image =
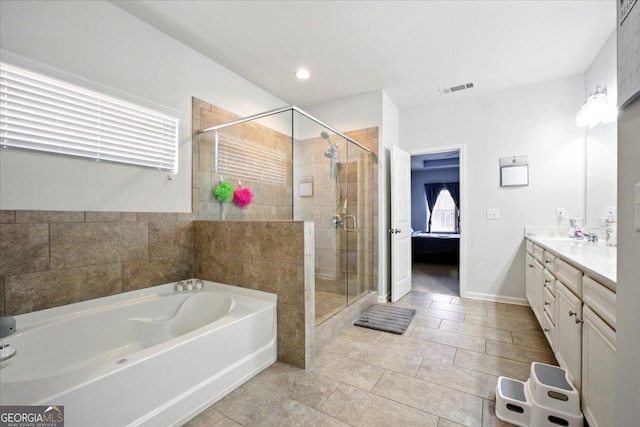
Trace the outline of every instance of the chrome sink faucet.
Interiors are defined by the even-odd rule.
[[[598,242],[598,237],[597,233],[584,233],[584,237],[587,241],[592,242]]]

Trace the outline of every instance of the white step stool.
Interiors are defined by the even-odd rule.
[[[580,399],[579,394],[569,380],[567,372],[563,368],[534,361],[531,365],[531,377],[525,382],[499,376],[496,388],[496,415],[500,419],[522,427],[583,427],[584,423],[583,415],[580,410]]]
[[[498,380],[496,388],[496,415],[503,420],[522,427],[528,427],[529,425],[532,407],[526,386],[524,382],[500,376]]]
[[[567,372],[561,367],[536,362],[532,362],[531,366],[529,382],[529,389],[531,397],[535,404],[556,411],[575,415],[580,414],[580,399],[579,394],[570,382]]]

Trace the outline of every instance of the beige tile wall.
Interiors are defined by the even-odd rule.
[[[296,221],[194,221],[195,275],[199,278],[278,294],[278,360],[303,368],[309,366],[312,350],[315,313],[314,274],[313,223]]]
[[[57,211],[0,211],[0,313],[15,315],[129,291],[193,277],[193,218],[191,214],[163,213]]]

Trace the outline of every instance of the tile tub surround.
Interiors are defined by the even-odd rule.
[[[313,223],[298,221],[194,221],[195,276],[202,279],[274,293],[278,294],[278,360],[302,368],[307,367],[311,362],[315,315]]]
[[[530,362],[543,357],[555,364],[552,353],[529,307],[453,297],[413,291],[394,305],[415,308],[418,312],[406,334],[402,336],[351,326],[342,331],[319,352],[312,368],[305,371],[279,363],[273,365],[187,423],[185,427],[208,425],[253,425],[420,426],[442,427],[447,426],[509,426],[495,417],[495,385],[500,375],[525,380],[529,377]],[[485,344],[472,350],[464,348],[469,341]],[[479,327],[475,319],[483,318],[487,326]],[[437,332],[431,334],[425,333],[426,328]],[[446,313],[453,313],[454,321]]]
[[[193,215],[186,213],[51,211],[6,211],[0,211],[0,314],[15,315],[176,281],[193,277]]]

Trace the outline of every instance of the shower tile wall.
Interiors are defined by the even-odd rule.
[[[192,215],[181,213],[91,212],[79,211],[0,211],[0,314],[15,315],[143,288],[193,277],[193,238]]]
[[[195,275],[199,278],[278,294],[278,360],[303,368],[309,366],[312,351],[315,303],[313,291],[313,246],[313,223],[296,221],[194,221],[195,260]]]
[[[198,135],[197,130],[239,119],[239,116],[194,97],[192,98],[193,120],[192,124],[193,134],[193,211],[200,220],[222,220],[222,209],[224,209],[226,220],[292,220],[292,195],[291,174],[292,168],[291,137],[275,131],[257,123],[246,123],[223,129],[220,133],[284,155],[286,156],[287,180],[285,185],[271,184],[248,179],[237,176],[222,176],[228,182],[237,187],[239,178],[243,186],[249,188],[254,194],[253,202],[243,210],[230,203],[222,204],[216,200],[211,191],[219,182],[221,176],[215,172],[214,161],[214,132]]]

